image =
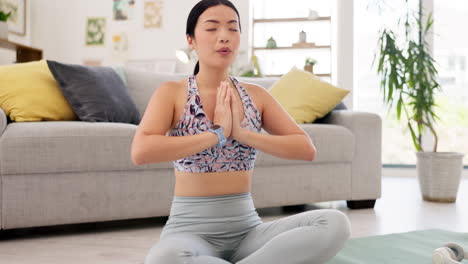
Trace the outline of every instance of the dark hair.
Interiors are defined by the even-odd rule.
[[[240,17],[239,13],[233,3],[228,0],[201,0],[194,6],[189,14],[187,21],[186,31],[186,35],[188,35],[194,39],[196,24],[200,15],[207,9],[214,6],[220,5],[224,5],[229,7],[233,9],[236,13],[239,19],[239,29],[241,32]],[[195,76],[199,71],[199,62],[197,61],[194,71]]]

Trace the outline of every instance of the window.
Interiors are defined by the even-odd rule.
[[[355,51],[354,62],[355,87],[354,91],[354,110],[371,112],[379,114],[382,119],[382,160],[383,164],[411,165],[416,164],[416,157],[410,133],[406,125],[402,122],[398,122],[394,111],[388,112],[383,102],[383,96],[380,90],[380,77],[377,75],[375,67],[371,67],[374,56],[377,50],[377,43],[379,35],[379,30],[385,25],[395,25],[396,18],[400,17],[406,9],[405,1],[354,1],[354,39],[355,43],[354,47]],[[408,0],[414,11],[417,7],[417,1],[413,0]],[[404,32],[398,32],[400,36],[404,37]]]
[[[433,42],[434,58],[437,63],[439,74],[439,81],[442,87],[442,93],[438,96],[436,101],[440,106],[436,112],[442,119],[436,124],[436,128],[439,138],[439,146],[438,151],[444,151],[463,152],[465,155],[463,164],[468,165],[468,71],[466,66],[466,62],[468,55],[468,48],[466,44],[468,40],[467,34],[461,34],[460,26],[468,22],[468,2],[464,0],[455,0],[450,2],[450,5],[440,0],[434,0],[434,38]]]
[[[435,128],[439,135],[438,151],[452,151],[465,153],[464,164],[468,166],[468,72],[466,68],[466,62],[468,55],[468,48],[466,48],[467,36],[460,33],[459,27],[467,22],[468,4],[465,0],[455,0],[449,5],[440,0],[435,0],[433,8],[434,17],[433,52],[439,74],[439,82],[442,87],[442,92],[436,96],[436,102],[441,106],[435,111],[442,119],[436,123]],[[389,112],[383,104],[382,95],[380,91],[380,79],[377,75],[375,67],[371,68],[372,61],[377,47],[378,31],[384,25],[395,25],[396,18],[400,18],[406,7],[405,1],[369,1],[354,1],[355,50],[354,75],[355,73],[354,109],[358,111],[367,111],[377,113],[383,118],[382,129],[382,160],[384,164],[397,165],[412,165],[416,164],[415,152],[408,129],[403,122],[397,122],[395,111]],[[418,0],[409,0],[411,10],[417,10]],[[399,32],[400,36],[404,36],[404,32]],[[428,138],[433,136],[427,133]],[[429,11],[427,6],[424,11]],[[381,7],[382,12],[378,12]]]

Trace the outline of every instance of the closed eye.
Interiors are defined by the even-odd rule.
[[[208,29],[205,31],[214,31],[217,29]],[[239,31],[236,29],[230,29],[231,31],[235,32]]]

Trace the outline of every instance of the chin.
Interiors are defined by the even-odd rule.
[[[229,61],[226,60],[221,63],[219,62],[211,64],[211,67],[216,68],[222,70],[227,69],[232,65],[233,61],[229,60]]]

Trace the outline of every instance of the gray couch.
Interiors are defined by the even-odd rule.
[[[76,121],[7,123],[5,113],[0,109],[0,217],[1,229],[7,229],[114,220],[143,218],[168,215],[173,194],[174,174],[171,162],[135,166],[130,160],[130,148],[136,125],[120,123],[95,123]],[[326,124],[302,124],[302,128],[309,133],[317,149],[317,155],[315,161],[285,160],[260,152],[256,160],[252,191],[256,208],[272,207],[338,200],[347,200],[350,208],[373,207],[373,203],[381,194],[381,119],[377,114],[339,110],[332,113]],[[128,88],[142,115],[152,93],[162,82],[187,77],[182,75],[148,73],[123,67]],[[270,87],[277,78],[237,78],[240,80],[259,84],[266,88]]]

